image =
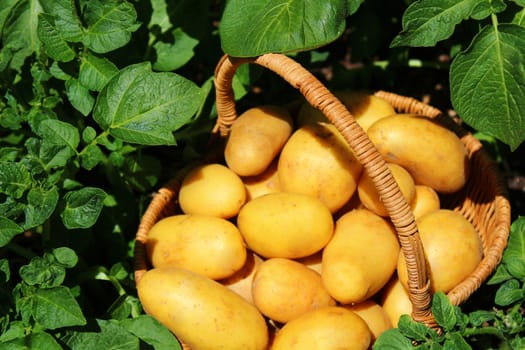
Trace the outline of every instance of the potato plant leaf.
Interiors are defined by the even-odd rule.
[[[373,346],[373,350],[410,350],[414,349],[411,340],[403,335],[398,328],[392,328],[384,332],[378,337]]]
[[[0,350],[19,350],[38,349],[55,350],[59,350],[63,349],[52,335],[48,333],[42,332],[36,332],[30,334],[12,339],[6,342],[0,343]]]
[[[15,162],[9,161],[0,162],[0,192],[16,199],[21,197],[24,193],[30,186],[30,173],[23,164]]]
[[[38,18],[38,23],[37,30],[39,39],[42,43],[46,54],[57,61],[66,62],[73,60],[76,55],[75,51],[70,47],[66,40],[62,38],[58,30],[55,25],[53,16],[43,13],[41,13]]]
[[[81,84],[90,90],[100,92],[102,89],[113,76],[118,73],[118,69],[111,61],[104,57],[101,57],[89,52],[82,56],[79,71],[79,75],[78,79]]]
[[[454,307],[450,302],[448,298],[444,293],[440,292],[436,292],[433,296],[432,301],[432,312],[435,318],[437,323],[446,331],[451,331],[456,324],[457,319]]]
[[[117,322],[113,320],[105,320],[97,319],[94,326],[95,330],[91,332],[71,331],[62,339],[69,349],[74,350],[98,350],[102,349],[121,350],[139,350],[139,339],[129,332]]]
[[[191,37],[180,28],[177,28],[170,32],[171,42],[167,42],[159,41],[153,45],[156,53],[156,59],[153,64],[153,68],[160,71],[173,71],[185,65],[194,55],[194,48],[199,42],[199,41]]]
[[[93,107],[95,102],[95,98],[91,95],[88,89],[79,82],[79,80],[71,78],[67,80],[65,85],[66,89],[66,94],[71,105],[77,110],[84,116],[89,115]]]
[[[494,299],[496,304],[500,306],[507,306],[513,303],[523,299],[525,296],[525,292],[521,286],[519,281],[515,279],[511,279],[501,284],[497,291]]]
[[[303,0],[231,0],[226,3],[220,24],[219,31],[223,51],[232,56],[243,57],[257,56],[268,52],[281,53],[304,51],[325,45],[337,39],[343,32],[346,26],[345,20],[348,14],[347,4],[350,1],[334,0],[319,2],[307,2]]]
[[[95,223],[102,209],[104,200],[107,195],[102,189],[91,187],[85,187],[78,190],[67,192],[64,198],[66,205],[60,216],[67,229],[80,228],[89,228]]]
[[[83,35],[83,31],[82,24],[76,12],[75,3],[69,0],[39,0],[40,3],[46,14],[53,16],[53,22],[56,29],[60,34],[61,39],[70,42],[81,42]]]
[[[130,318],[122,320],[121,323],[123,327],[146,343],[152,346],[157,350],[178,350],[182,349],[176,337],[156,320],[152,317],[148,315],[142,315],[135,318]]]
[[[12,238],[21,233],[25,230],[15,222],[6,217],[0,216],[0,247],[4,247],[10,242]]]
[[[52,288],[43,288],[37,289],[36,293],[32,296],[32,315],[38,323],[47,329],[54,329],[71,326],[78,326],[85,325],[87,322],[77,302],[68,287],[63,286],[59,286]]]
[[[514,277],[518,279],[525,279],[525,215],[512,223],[508,243],[503,255],[502,261],[509,273]]]
[[[127,142],[148,145],[165,145],[176,144],[172,132],[189,122],[201,103],[203,98],[201,91],[194,83],[174,73],[166,72],[152,72],[150,63],[140,63],[126,67],[114,76],[101,92],[97,98],[93,113],[93,118],[103,129],[108,131],[113,136]]]
[[[451,65],[450,70],[451,102],[458,113],[466,123],[475,129],[492,135],[510,146],[512,150],[516,149],[525,138],[525,28],[514,24],[501,24],[497,26],[486,26],[473,40],[469,48],[456,56]]]
[[[415,321],[408,315],[402,315],[399,320],[398,327],[401,333],[407,337],[414,340],[421,341],[425,340],[429,333],[429,328],[425,325],[421,323]]]
[[[405,11],[402,18],[402,26],[403,30],[392,40],[391,47],[406,46],[415,46],[424,47],[433,46],[438,42],[449,38],[453,33],[457,24],[469,18],[480,1],[476,0],[420,0],[412,3]]]
[[[54,187],[47,190],[45,189],[36,187],[29,190],[27,197],[27,204],[24,209],[25,218],[24,227],[26,230],[42,224],[49,218],[54,211],[57,205],[59,197],[58,189]]]

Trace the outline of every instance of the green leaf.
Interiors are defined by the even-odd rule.
[[[490,285],[499,284],[503,282],[512,278],[514,277],[508,272],[508,271],[505,265],[503,264],[499,264],[496,269],[492,276],[488,279],[487,284]]]
[[[343,32],[346,26],[347,8],[347,1],[341,0],[333,0],[318,2],[307,2],[300,0],[231,0],[226,2],[219,28],[219,32],[223,51],[230,55],[240,57],[250,57],[272,52],[277,53],[284,53],[304,51],[323,46],[337,39]]]
[[[70,0],[39,0],[44,10],[44,12],[54,17],[54,23],[62,39],[68,42],[79,42],[82,40],[83,34],[82,24],[76,12],[74,2]]]
[[[514,279],[505,282],[500,286],[496,293],[495,298],[495,303],[500,306],[507,306],[512,304],[515,302],[524,298],[525,294],[518,281]]]
[[[413,346],[411,340],[403,335],[398,328],[392,328],[380,334],[374,343],[373,350],[413,350]]]
[[[164,33],[171,28],[170,18],[168,13],[167,8],[166,0],[151,0],[152,12],[149,24],[148,25],[148,29],[152,30],[157,27],[160,29],[160,33]]]
[[[469,319],[473,326],[480,327],[483,323],[494,320],[496,318],[495,311],[477,310],[472,312],[469,315]]]
[[[456,332],[452,332],[447,334],[447,337],[443,345],[443,349],[446,350],[472,350],[472,348],[461,334]]]
[[[78,257],[74,250],[70,248],[66,247],[59,247],[53,249],[52,254],[58,263],[67,268],[71,268],[75,266],[78,262]]]
[[[141,26],[137,21],[137,14],[135,9],[132,4],[126,1],[110,0],[91,0],[85,3],[84,17],[87,24],[87,28],[84,33],[83,42],[88,48],[97,53],[106,53],[119,48],[127,44],[131,38],[131,33],[135,31]]]
[[[0,350],[33,350],[37,349],[54,350],[61,350],[62,348],[58,343],[54,337],[50,334],[43,332],[36,332],[27,335],[23,337],[16,338],[4,343],[0,343]]]
[[[38,129],[38,134],[43,138],[45,142],[50,144],[67,146],[70,149],[75,152],[79,144],[80,140],[80,135],[78,129],[69,123],[54,119],[47,119],[40,122]]]
[[[90,90],[95,91],[101,91],[102,89],[113,76],[118,73],[118,68],[110,61],[104,57],[100,57],[89,52],[82,56],[79,73],[79,80],[81,84]]]
[[[192,82],[174,73],[165,72],[155,73],[151,71],[151,65],[146,62],[129,66],[123,69],[111,79],[98,96],[93,113],[94,120],[105,130],[109,130],[110,134],[115,137],[127,142],[148,145],[168,145],[176,143],[172,132],[189,122],[199,106],[203,98],[201,90]]]
[[[109,321],[96,319],[98,331],[96,332],[87,332],[77,331],[71,332],[63,339],[69,349],[74,350],[139,350],[139,339],[129,332],[116,321],[110,319]]]
[[[46,54],[55,60],[63,62],[68,62],[74,59],[76,55],[75,52],[61,36],[54,23],[54,17],[47,14],[41,13],[38,18],[39,19],[37,28],[38,36],[44,47],[44,50]]]
[[[525,8],[524,8],[523,9],[516,13],[513,18],[512,23],[522,26],[525,26]],[[525,5],[522,6],[524,6],[525,7]]]
[[[143,341],[152,346],[157,350],[177,350],[182,348],[174,335],[165,327],[152,317],[147,315],[142,315],[136,318],[126,319],[121,321],[121,325]]]
[[[38,289],[33,296],[33,307],[32,314],[36,321],[46,329],[54,329],[71,326],[81,326],[86,324],[86,320],[77,302],[67,287],[63,286],[46,289]]]
[[[402,26],[403,30],[392,40],[391,47],[406,46],[433,46],[438,42],[449,38],[453,33],[457,24],[469,18],[473,10],[478,4],[480,0],[421,0],[413,2],[405,11],[402,20]]]
[[[3,216],[0,216],[0,247],[4,247],[10,242],[12,238],[21,233],[25,231],[23,228],[13,221]]]
[[[91,170],[100,163],[98,162],[103,161],[104,155],[99,146],[95,144],[90,144],[84,149],[82,151],[80,155],[81,166],[87,170]]]
[[[159,41],[153,45],[156,53],[156,59],[153,64],[153,68],[160,71],[173,71],[185,65],[194,55],[194,48],[200,42],[187,34],[180,28],[177,28],[170,33],[170,42]]]
[[[496,14],[505,10],[506,8],[506,3],[502,0],[494,0],[490,1],[480,1],[478,5],[474,9],[471,17],[476,20],[481,20],[486,18],[492,14]]]
[[[405,336],[409,338],[414,340],[421,341],[425,340],[429,334],[430,329],[425,324],[418,322],[414,321],[409,315],[402,315],[399,320],[398,325],[399,331]]]
[[[30,189],[27,196],[27,204],[24,209],[25,217],[24,229],[30,229],[44,223],[51,215],[54,211],[57,205],[59,196],[58,189],[54,186],[49,189],[35,188]]]
[[[20,275],[24,282],[31,286],[38,285],[46,288],[50,288],[60,286],[64,281],[66,272],[64,266],[56,264],[53,257],[47,253],[42,257],[34,257],[29,264],[22,266],[19,271]]]
[[[437,323],[446,331],[452,330],[456,324],[457,320],[455,311],[454,307],[451,303],[447,296],[442,292],[437,292],[433,295],[432,302],[432,312],[435,318]]]
[[[503,255],[502,261],[509,273],[514,277],[518,279],[525,279],[525,216],[522,216],[513,222],[511,226],[508,243]]]
[[[478,33],[467,50],[457,55],[451,64],[450,73],[451,99],[454,108],[466,123],[475,129],[492,135],[510,146],[513,151],[525,138],[525,70],[523,64],[525,60],[525,28],[514,24],[502,24],[497,26],[487,26]]]
[[[88,228],[95,224],[102,209],[104,200],[107,195],[102,189],[93,187],[84,187],[84,188],[66,193],[64,199],[66,204],[64,209],[61,214],[61,217],[64,224],[68,229],[81,228]]]
[[[93,107],[95,102],[95,98],[91,95],[88,89],[84,86],[76,79],[68,79],[65,84],[66,88],[66,94],[69,100],[73,107],[86,116],[90,113]]]
[[[3,193],[16,199],[21,198],[25,191],[30,187],[31,183],[30,173],[29,172],[24,165],[16,162],[4,161],[0,163],[0,193]]]

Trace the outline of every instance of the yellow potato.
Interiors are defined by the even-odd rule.
[[[235,216],[246,201],[246,189],[240,177],[224,165],[215,163],[198,166],[189,172],[183,180],[179,193],[178,198],[180,206],[183,212],[187,214],[196,214],[209,215],[227,219]]]
[[[354,312],[358,315],[365,320],[371,331],[373,336],[373,342],[381,334],[387,330],[393,328],[391,321],[387,313],[382,306],[372,299],[368,299],[360,303],[351,305],[344,305],[342,306]]]
[[[439,196],[435,190],[430,187],[423,185],[415,185],[415,195],[410,204],[412,210],[416,219],[427,213],[440,209],[440,200]]]
[[[265,350],[269,342],[267,325],[263,316],[256,308],[234,292],[217,282],[188,270],[175,267],[165,267],[148,270],[141,279],[137,286],[138,296],[146,313],[152,316],[171,331],[183,342],[196,350],[234,349],[245,350]]]
[[[285,323],[296,318],[305,313],[314,309],[325,306],[331,306],[335,305],[335,301],[328,293],[322,284],[320,274],[310,269],[304,265],[296,261],[282,258],[271,258],[261,263],[256,270],[253,280],[252,290],[254,305],[260,310],[262,314],[277,322]]]
[[[367,132],[370,139],[375,145],[378,150],[388,162],[399,164],[409,171],[417,184],[427,185],[438,192],[447,193],[455,192],[464,186],[468,176],[468,159],[466,149],[458,136],[451,131],[428,118],[422,116],[407,114],[398,114],[379,120],[371,125]]]
[[[327,306],[306,313],[296,319],[289,322],[281,329],[277,333],[274,341],[270,350],[325,350],[329,349],[348,350],[367,350],[371,344],[372,338],[372,333],[364,320],[354,312],[350,311],[343,307],[333,306]]]
[[[351,197],[356,189],[362,167],[342,136],[332,124],[318,123],[305,126],[295,131],[283,148],[279,157],[278,168],[279,182],[282,191],[306,194],[318,198],[327,205],[332,214],[341,208]]]
[[[345,90],[334,92],[334,95],[340,99],[350,112],[360,126],[366,131],[370,125],[381,118],[395,114],[395,110],[389,102],[379,97],[364,91],[354,91]],[[304,103],[299,110],[297,117],[297,125],[301,126],[319,121],[328,122],[327,118],[322,113],[319,109],[315,108],[308,103]]]
[[[315,253],[323,248],[332,236],[334,223],[329,209],[317,198],[301,194],[285,192],[277,192],[268,194],[254,199],[245,204],[238,214],[237,225],[248,247],[256,253],[266,258],[277,257],[296,259],[307,256]]]
[[[387,211],[371,178],[365,171],[363,173],[358,183],[358,193],[360,201],[364,206],[378,215],[383,216],[389,216]],[[388,166],[402,193],[408,203],[411,203],[415,195],[416,190],[414,181],[410,173],[401,166],[393,163],[388,163],[387,166]]]
[[[459,213],[448,209],[440,209],[422,216],[416,221],[425,253],[429,271],[430,287],[433,292],[440,291],[446,293],[470,275],[482,259],[482,243],[472,224]],[[401,252],[398,258],[397,271],[399,279],[404,287],[408,289],[406,264],[404,256]]]
[[[213,279],[221,279],[230,276],[242,268],[245,263],[247,254],[243,239],[237,227],[232,223],[224,219],[210,216],[182,214],[167,217],[155,223],[149,232],[145,250],[153,267],[175,266],[188,269]]]
[[[227,278],[219,281],[224,285],[231,290],[235,292],[241,296],[247,301],[253,304],[252,287],[252,283],[255,272],[258,266],[263,262],[262,258],[252,252],[250,252],[247,257],[246,262],[242,269],[236,272],[231,276]]]
[[[262,106],[249,109],[239,116],[234,122],[227,140],[224,153],[226,163],[230,169],[241,176],[253,176],[261,174],[270,164],[277,155],[291,134],[293,129],[293,123],[292,118],[289,113],[285,108],[277,106]]]
[[[394,327],[397,327],[400,317],[406,314],[411,316],[412,310],[412,304],[409,298],[407,291],[395,275],[382,290],[380,300],[380,304],[389,317],[390,321]]]
[[[256,176],[244,177],[242,179],[245,185],[247,192],[247,201],[266,194],[280,191],[278,175],[277,170],[277,161],[273,161],[270,165],[262,174]]]
[[[400,248],[394,228],[387,220],[366,209],[356,209],[344,215],[337,220],[333,237],[323,250],[322,263],[322,280],[329,293],[338,301],[343,304],[358,303],[370,298],[378,292],[388,281],[395,271],[398,255]]]

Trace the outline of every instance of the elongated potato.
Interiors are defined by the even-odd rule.
[[[280,151],[284,144],[291,134],[293,129],[293,123],[292,118],[286,109],[282,107],[268,105],[249,109],[239,116],[233,123],[225,148],[224,155],[227,166],[240,176],[253,176],[261,174],[270,164]]]
[[[280,186],[282,191],[306,194],[318,198],[334,213],[348,201],[356,190],[362,167],[354,155],[352,151],[342,136],[332,124],[324,123],[308,124],[295,131],[283,148],[279,157],[278,172]]]
[[[210,216],[181,214],[167,217],[155,223],[148,233],[148,239],[146,243],[146,251],[150,261],[154,267],[176,266],[188,269],[206,276],[212,279],[222,279],[230,276],[242,268],[245,263],[247,255],[243,239],[237,227],[232,223],[224,219]]]
[[[183,342],[196,350],[214,350],[218,349],[239,350],[265,350],[269,341],[268,336],[268,328],[264,318],[256,308],[234,292],[217,282],[188,270],[175,267],[149,269],[138,283],[137,288],[138,295],[145,311],[169,329]]]
[[[356,209],[342,216],[337,220],[333,237],[323,250],[321,274],[324,285],[330,294],[338,301],[343,304],[357,303],[367,300],[378,292],[388,281],[395,271],[400,248],[394,228],[388,221],[367,209]]]
[[[237,225],[249,249],[266,258],[278,257],[295,259],[314,254],[323,248],[332,236],[334,223],[329,209],[317,198],[302,194],[283,192],[275,192],[256,198],[246,203],[240,211],[237,218]]]
[[[463,187],[468,177],[469,166],[466,149],[458,136],[451,131],[426,117],[410,114],[398,114],[387,118],[383,118],[371,125],[367,132],[370,139],[387,162],[399,164],[409,171],[416,183],[426,185],[441,193],[453,193]]]
[[[333,306],[336,304],[334,299],[330,296],[322,284],[321,277],[319,273],[296,261],[282,258],[271,258],[261,263],[258,267],[253,278],[252,293],[255,306],[260,310],[262,314],[275,321],[285,323],[296,318],[305,313],[314,309],[325,306]]]
[[[350,350],[367,350],[371,343],[372,335],[370,330],[365,321],[354,312],[343,307],[335,306],[327,306],[306,313],[296,319],[289,322],[281,329],[277,333],[271,348],[273,350],[323,350],[327,349]]]

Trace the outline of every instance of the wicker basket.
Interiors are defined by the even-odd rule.
[[[356,122],[345,106],[318,80],[298,63],[286,56],[278,54],[267,54],[255,58],[241,59],[224,56],[218,64],[215,72],[216,98],[218,117],[212,136],[224,140],[229,133],[230,127],[237,116],[231,85],[234,73],[240,65],[250,63],[262,66],[278,74],[292,86],[298,89],[311,105],[321,110],[342,134],[373,181],[380,194],[397,234],[407,265],[409,280],[409,296],[413,307],[412,318],[433,328],[438,328],[431,311],[431,295],[424,251],[411,209],[401,193],[385,162],[364,131]],[[375,94],[387,100],[401,113],[417,113],[432,118],[437,118],[458,134],[468,150],[471,172],[467,183],[461,191],[442,198],[444,207],[458,211],[473,224],[480,236],[483,244],[483,259],[472,274],[447,294],[454,306],[463,303],[489,276],[500,261],[507,242],[510,225],[510,207],[506,194],[506,190],[494,162],[488,157],[479,141],[448,118],[443,116],[441,111],[412,98],[382,91]],[[175,178],[159,190],[153,198],[142,219],[136,235],[135,264],[135,278],[137,283],[149,267],[144,247],[149,230],[155,222],[166,216],[176,213],[178,192],[184,171],[182,171],[179,178]]]

